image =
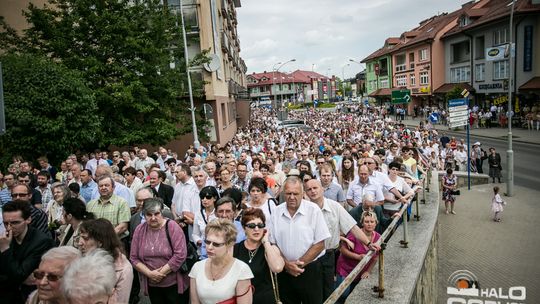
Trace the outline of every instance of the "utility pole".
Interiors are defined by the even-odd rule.
[[[508,88],[508,107],[507,111],[508,115],[508,139],[507,162],[508,166],[507,175],[507,190],[506,195],[510,197],[513,196],[514,182],[514,163],[512,141],[512,102],[513,80],[512,78],[513,74],[513,60],[512,56],[513,32],[513,16],[514,12],[515,0],[512,0],[510,19],[509,26],[509,65]]]

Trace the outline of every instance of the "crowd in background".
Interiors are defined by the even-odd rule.
[[[279,122],[272,110],[254,109],[249,124],[239,130],[232,140],[225,145],[209,144],[191,149],[180,155],[161,146],[152,153],[137,147],[124,151],[97,151],[84,155],[70,155],[55,168],[46,157],[37,158],[37,163],[15,156],[12,163],[0,176],[0,205],[2,218],[0,231],[0,303],[76,303],[76,299],[100,298],[105,303],[137,303],[140,295],[148,296],[152,303],[216,303],[233,299],[239,303],[275,303],[279,297],[283,303],[322,303],[370,250],[377,250],[379,237],[404,205],[408,205],[419,191],[428,170],[467,170],[467,151],[463,141],[440,133],[427,121],[414,129],[395,121],[386,108],[350,105],[340,111],[321,111],[313,109],[289,113],[289,119],[304,121],[303,127],[289,127]],[[494,149],[488,154],[477,141],[471,149],[471,160],[475,171],[482,173],[483,163],[488,159],[490,176],[500,179],[500,158]],[[368,277],[376,258],[376,254],[340,300],[344,301],[351,289],[362,279]]]

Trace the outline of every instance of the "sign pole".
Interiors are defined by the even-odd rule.
[[[467,161],[468,181],[468,190],[470,190],[471,186],[471,181],[470,177],[471,169],[471,162],[470,155],[471,157],[470,144],[470,124],[468,120],[467,123],[466,127],[467,133],[467,154],[468,156]],[[466,97],[467,105],[469,105],[469,101]]]

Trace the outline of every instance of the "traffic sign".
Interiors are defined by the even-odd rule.
[[[448,107],[451,108],[457,106],[469,105],[468,104],[468,100],[464,98],[460,99],[453,99],[448,101]]]
[[[449,111],[449,117],[452,118],[463,116],[467,117],[468,116],[468,112],[466,109],[463,111]]]
[[[465,106],[460,106],[450,107],[449,109],[450,114],[451,112],[464,111],[468,109],[468,107],[464,105]]]
[[[466,121],[460,121],[462,122],[450,123],[449,122],[449,127],[451,128],[462,127],[460,126],[465,126],[469,123]]]
[[[391,95],[392,97],[392,103],[394,104],[409,103],[411,99],[411,94],[410,90],[406,89],[401,89],[403,90],[394,90]]]

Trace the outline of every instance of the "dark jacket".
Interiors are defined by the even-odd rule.
[[[2,294],[2,298],[9,301],[4,303],[20,303],[20,299],[28,295],[29,292],[36,287],[31,288],[22,284],[39,265],[43,254],[53,247],[53,240],[43,233],[30,226],[20,246],[15,239],[12,240],[9,249],[0,253],[0,294]]]
[[[163,183],[160,183],[159,188],[157,192],[157,197],[162,198],[166,206],[170,208],[172,204],[172,200],[174,195],[174,189],[173,187]]]

